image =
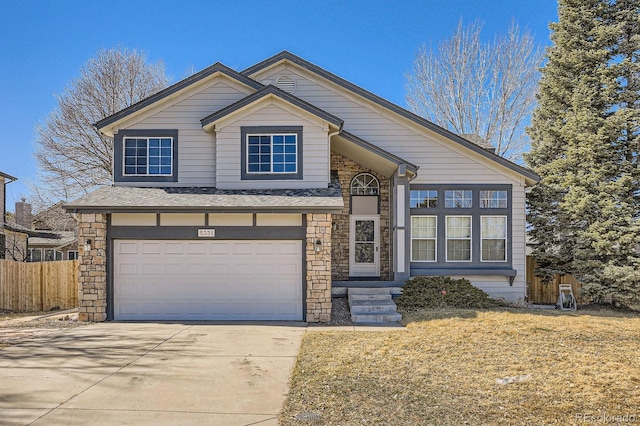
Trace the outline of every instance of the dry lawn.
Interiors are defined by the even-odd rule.
[[[365,425],[378,424],[392,425],[525,424],[578,424],[582,422],[580,415],[603,416],[632,416],[640,423],[640,316],[610,312],[565,312],[503,309],[499,310],[457,310],[423,311],[406,316],[407,330],[383,332],[315,332],[306,334],[290,383],[290,392],[280,417],[281,424]]]

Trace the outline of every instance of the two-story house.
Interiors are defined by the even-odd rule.
[[[518,301],[525,297],[525,188],[539,180],[535,173],[495,155],[492,151],[448,131],[289,52],[282,52],[239,73],[218,63],[95,124],[100,132],[114,138],[114,182],[65,206],[78,214],[80,257],[80,318],[88,320],[301,320],[324,323],[330,319],[332,291],[352,285],[398,286],[413,275],[441,275],[464,277],[493,296]]]

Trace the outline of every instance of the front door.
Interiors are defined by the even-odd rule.
[[[355,277],[380,277],[380,272],[379,228],[379,215],[352,215],[350,218],[350,276]]]

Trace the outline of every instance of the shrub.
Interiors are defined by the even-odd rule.
[[[466,279],[453,279],[449,277],[433,277],[419,276],[412,279],[408,280],[403,288],[403,292],[396,302],[398,306],[405,309],[432,308],[488,308],[502,305],[499,301],[489,298],[488,294],[472,285],[470,281]]]

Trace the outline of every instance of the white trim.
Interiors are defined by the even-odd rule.
[[[405,248],[405,230],[397,230],[397,273],[405,273],[405,261],[406,257]]]
[[[406,199],[405,190],[405,185],[397,185],[397,191],[396,189],[397,197],[397,227],[405,227],[405,197]]]

